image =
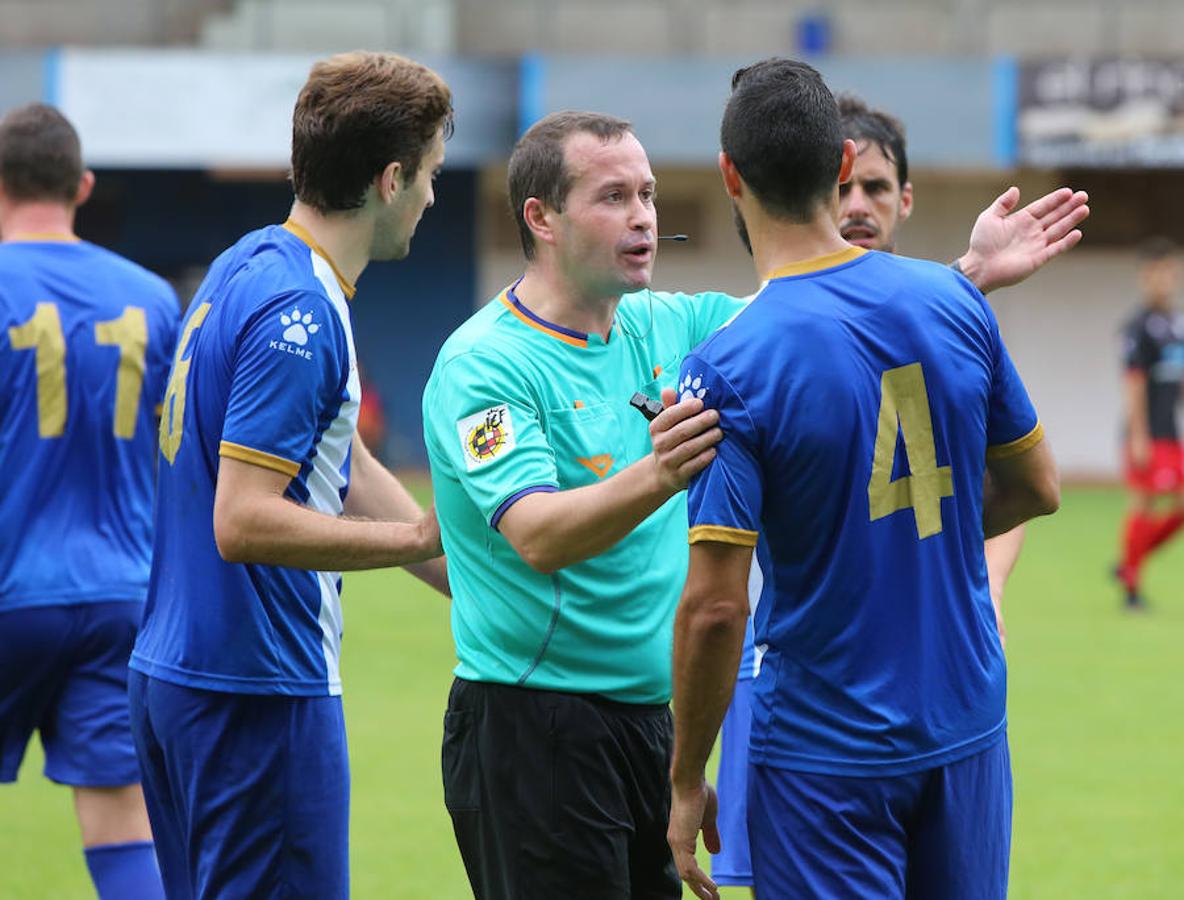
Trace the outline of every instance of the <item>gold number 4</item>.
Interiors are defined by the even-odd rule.
[[[187,378],[191,363],[191,359],[183,359],[194,331],[201,326],[211,307],[211,303],[201,303],[190,317],[178,342],[172,369],[163,403],[159,429],[159,442],[160,450],[170,465],[174,463],[181,444],[186,398]]]
[[[930,408],[923,372],[920,362],[884,371],[881,378],[881,399],[872,471],[868,491],[871,521],[875,521],[903,509],[913,508],[919,540],[942,532],[941,498],[954,496],[951,466],[938,467]],[[902,434],[911,474],[895,480],[891,478],[896,452],[898,431]]]
[[[37,380],[39,435],[43,438],[57,438],[64,433],[68,411],[66,383],[66,344],[58,308],[55,304],[46,302],[36,304],[34,316],[20,326],[9,326],[9,336],[13,349],[34,349]],[[119,318],[94,324],[96,344],[117,346],[120,351],[113,429],[116,436],[126,440],[134,437],[137,411],[143,383],[148,336],[146,317],[142,308],[127,305]]]

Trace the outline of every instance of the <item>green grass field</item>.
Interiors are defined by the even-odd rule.
[[[1117,490],[1067,490],[1059,516],[1034,525],[1005,600],[1009,633],[1011,743],[1016,786],[1011,897],[1021,900],[1076,898],[1179,898],[1184,884],[1184,651],[1184,538],[1150,562],[1146,585],[1154,609],[1146,615],[1123,614],[1106,574],[1113,557],[1123,498]],[[442,802],[439,766],[441,723],[453,661],[446,602],[398,572],[346,577],[345,698],[352,764],[352,876],[354,897],[446,900],[470,896]],[[78,842],[69,793],[40,777],[40,751],[32,746],[17,785],[0,790],[0,899],[93,898]],[[724,895],[737,900],[748,892],[733,889]]]

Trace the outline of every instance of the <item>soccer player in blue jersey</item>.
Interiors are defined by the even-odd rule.
[[[1059,498],[1055,467],[1028,396],[1003,346],[990,308],[969,282],[942,266],[866,251],[843,240],[836,222],[840,183],[849,177],[858,149],[842,137],[836,104],[817,72],[800,62],[768,60],[737,72],[721,129],[721,168],[743,238],[767,284],[745,311],[684,361],[681,381],[719,413],[726,439],[689,491],[692,554],[675,628],[673,798],[669,836],[681,874],[699,897],[718,896],[692,855],[699,829],[715,844],[712,800],[703,769],[732,690],[748,610],[747,581],[755,547],[771,585],[755,612],[755,638],[764,655],[754,694],[748,796],[755,885],[759,896],[993,898],[1006,894],[1012,792],[1005,734],[1004,665],[987,582],[982,540],[1056,508]]]
[[[842,135],[855,141],[857,152],[850,179],[840,186],[838,216],[841,237],[865,249],[894,252],[899,228],[912,214],[914,196],[908,173],[907,151],[903,126],[888,114],[870,108],[860,99],[849,94],[837,97]],[[1061,188],[1016,211],[1020,192],[1012,186],[978,217],[970,238],[970,249],[954,264],[985,292],[1022,280],[1059,253],[1074,246],[1082,236],[1076,228],[1089,214],[1086,194]],[[752,886],[752,869],[748,846],[746,789],[750,698],[759,659],[754,649],[750,619],[733,699],[721,727],[717,787],[720,850],[711,857],[711,876],[718,885]],[[987,541],[984,547],[992,600],[1001,642],[1004,638],[1002,593],[1023,545],[1023,526]],[[758,601],[764,582],[756,565],[750,583],[750,606]]]
[[[198,290],[182,325],[161,419],[155,551],[145,619],[132,656],[129,683],[133,728],[164,879],[170,897],[274,897],[345,898],[348,894],[349,777],[338,663],[342,627],[340,571],[418,563],[441,555],[435,515],[423,513],[396,479],[369,454],[356,434],[359,386],[349,306],[357,279],[369,261],[403,258],[432,194],[452,120],[450,91],[436,72],[397,55],[358,52],[318,61],[297,98],[293,121],[292,176],[296,197],[288,222],[249,233],[217,259]],[[447,589],[443,562],[437,559],[416,571],[441,590]]]
[[[87,863],[100,899],[163,896],[130,728],[127,699],[127,662],[144,607],[151,555],[156,417],[176,339],[179,305],[166,281],[74,234],[75,209],[88,199],[95,177],[83,167],[79,138],[69,121],[50,105],[33,104],[10,111],[0,123],[0,465],[7,475],[0,491],[0,782],[14,781],[32,731],[40,731],[47,778],[72,787]]]

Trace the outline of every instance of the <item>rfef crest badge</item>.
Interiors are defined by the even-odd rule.
[[[507,405],[498,405],[465,418],[456,423],[468,472],[472,471],[508,452],[513,449],[516,443],[510,410]]]

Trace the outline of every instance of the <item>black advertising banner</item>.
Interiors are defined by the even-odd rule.
[[[1127,168],[1184,168],[1184,59],[1112,59],[1090,60],[1065,59],[1022,62],[1019,67],[1017,130],[1019,164],[1036,167]]]

